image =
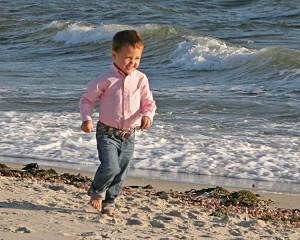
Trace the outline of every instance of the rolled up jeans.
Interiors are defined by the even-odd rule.
[[[96,172],[91,186],[88,192],[89,196],[94,199],[101,199],[107,203],[114,203],[115,198],[119,196],[122,184],[127,174],[128,167],[131,160],[133,156],[134,151],[135,139],[135,134],[133,134],[127,139],[120,139],[112,134],[108,133],[101,127],[101,123],[98,121],[97,127],[96,134],[98,154],[100,164]]]

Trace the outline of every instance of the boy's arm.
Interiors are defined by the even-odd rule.
[[[100,92],[99,87],[96,81],[94,81],[89,84],[88,85],[86,91],[82,96],[80,99],[79,104],[82,121],[81,129],[85,132],[91,132],[93,128],[92,119],[91,114],[92,116],[92,111],[95,104],[95,102],[99,97],[101,94],[101,90]]]
[[[146,80],[141,92],[141,109],[143,114],[141,128],[148,128],[152,124],[156,109],[157,109],[155,101],[153,100],[153,96],[149,86],[148,80],[146,77]]]
[[[80,99],[79,104],[80,110],[82,121],[83,122],[84,122],[88,120],[92,120],[91,116],[92,112],[95,102],[96,101],[90,100],[90,98],[88,96],[88,92],[86,92]]]
[[[93,125],[91,116],[94,105],[94,101],[90,101],[85,95],[88,93],[85,93],[81,98],[79,103],[81,115],[82,121],[81,130],[87,133],[92,132],[93,128]]]

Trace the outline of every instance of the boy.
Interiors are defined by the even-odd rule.
[[[147,77],[141,72],[137,70],[139,65],[144,47],[144,44],[140,34],[134,30],[125,30],[114,34],[112,46],[112,53],[113,63],[108,71],[100,76],[95,80],[89,83],[85,92],[82,96],[79,103],[82,120],[82,124],[81,129],[87,133],[92,131],[93,127],[91,115],[94,104],[96,100],[100,100],[99,115],[96,131],[97,146],[100,163],[88,193],[90,197],[90,204],[98,211],[107,214],[115,214],[115,200],[120,193],[121,187],[127,172],[127,169],[132,158],[134,149],[135,130],[140,129],[146,129],[151,126],[156,109],[156,105],[151,93]]]

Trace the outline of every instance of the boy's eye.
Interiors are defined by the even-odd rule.
[[[132,60],[134,59],[131,57],[126,57],[127,60]],[[139,60],[142,58],[138,57],[133,60]]]

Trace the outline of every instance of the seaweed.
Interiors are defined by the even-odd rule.
[[[87,177],[80,174],[75,175],[67,173],[59,174],[53,169],[52,168],[48,169],[41,169],[37,163],[32,163],[25,165],[22,169],[22,170],[13,169],[8,167],[4,164],[0,163],[0,176],[12,177],[29,178],[36,178],[40,180],[48,181],[53,182],[60,182],[64,183],[78,187],[82,187],[86,183],[90,183],[91,179]]]
[[[232,205],[236,206],[236,205],[248,207],[255,207],[259,206],[260,201],[255,194],[250,191],[244,190],[239,190],[241,191],[236,191],[229,194],[228,197],[225,202],[225,205]]]

